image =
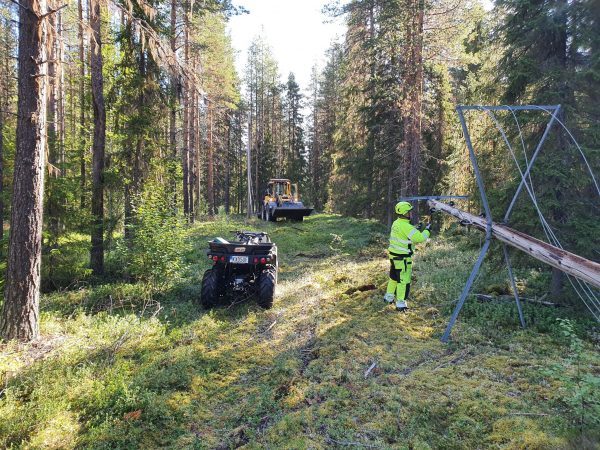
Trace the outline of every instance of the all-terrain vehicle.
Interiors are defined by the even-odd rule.
[[[257,296],[257,304],[266,309],[270,308],[273,302],[277,277],[278,262],[276,245],[272,242],[267,233],[261,232],[235,231],[235,241],[231,242],[221,238],[216,238],[209,242],[208,258],[213,261],[213,267],[205,271],[202,281],[201,294],[201,303],[204,308],[208,309],[218,305],[228,303],[241,302],[253,296]]]

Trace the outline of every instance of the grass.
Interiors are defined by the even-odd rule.
[[[28,345],[2,344],[0,352],[0,448],[346,448],[597,448],[598,392],[586,390],[599,376],[598,331],[574,312],[524,304],[529,329],[520,330],[515,309],[510,303],[480,304],[470,297],[447,346],[438,340],[478,251],[471,239],[460,235],[434,239],[421,248],[415,261],[414,295],[409,314],[399,314],[381,301],[387,280],[386,230],[377,223],[320,214],[294,226],[222,219],[196,225],[189,231],[180,274],[158,288],[141,283],[75,284],[67,290],[51,292],[42,297],[41,340]],[[230,231],[243,228],[268,230],[278,245],[281,264],[275,307],[265,312],[251,302],[207,312],[196,306],[202,272],[207,268],[206,241],[215,236],[230,237]],[[475,290],[506,282],[494,259],[489,260]],[[555,325],[557,316],[570,316],[578,335],[564,337]],[[524,293],[536,287],[535,272],[523,267],[517,273]],[[583,345],[576,363],[569,354],[570,339],[580,339]],[[585,396],[578,411],[568,400],[584,392]],[[356,290],[373,283],[376,290]]]

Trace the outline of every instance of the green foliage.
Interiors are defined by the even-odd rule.
[[[599,438],[598,427],[600,423],[600,378],[594,370],[599,362],[597,353],[589,351],[585,343],[578,335],[577,330],[578,326],[574,321],[567,319],[557,319],[557,324],[564,344],[568,346],[568,351],[565,359],[562,364],[550,367],[545,373],[549,378],[560,382],[560,390],[559,399],[567,408],[571,421],[576,427],[581,443],[585,443],[588,437]]]
[[[169,202],[164,193],[157,187],[148,187],[143,196],[135,216],[135,223],[131,225],[131,232],[133,236],[131,242],[121,241],[119,251],[121,259],[126,264],[128,274],[134,278],[149,282],[155,285],[174,283],[177,276],[182,267],[181,255],[185,245],[183,219],[171,213]]]
[[[81,234],[72,233],[67,235],[59,237],[55,247],[49,248],[42,256],[42,289],[47,292],[75,287],[90,280],[91,274],[91,269],[89,269],[89,252],[90,240],[89,236]]]

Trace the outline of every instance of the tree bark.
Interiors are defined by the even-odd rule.
[[[4,168],[4,140],[3,133],[4,125],[3,114],[5,114],[1,110],[4,105],[1,105],[0,108],[0,240],[2,240],[4,236],[3,230],[4,226],[4,205],[3,196]],[[0,242],[0,257],[3,257],[3,246]]]
[[[183,179],[182,184],[183,201],[184,215],[189,221],[190,211],[190,195],[189,170],[190,156],[189,143],[190,139],[189,120],[189,93],[191,86],[190,80],[186,77],[184,81],[183,104],[183,137],[182,160],[182,169]],[[184,14],[184,62],[187,67],[189,60],[189,11]]]
[[[59,57],[58,42],[59,38],[58,31],[57,14],[48,15],[48,114],[48,134],[46,159],[47,163],[49,178],[47,185],[46,200],[47,198],[45,213],[49,231],[49,244],[50,248],[58,248],[60,214],[56,189],[53,189],[54,185],[52,178],[57,177],[60,171],[57,168],[60,151],[59,146],[60,141],[59,120],[59,93],[62,88],[58,72],[59,66],[58,61]],[[51,0],[48,5],[51,9],[56,7],[54,0]],[[53,267],[52,255],[49,266]]]
[[[178,154],[177,150],[176,127],[176,116],[179,96],[178,93],[179,79],[177,75],[173,74],[170,81],[170,105],[169,128],[169,143],[171,151],[172,164],[176,164]],[[177,48],[177,5],[176,0],[171,0],[170,23],[170,47],[173,54],[176,54]],[[171,180],[170,183],[173,199],[173,210],[176,210],[177,200],[177,195],[176,178],[173,173],[170,173]]]
[[[78,0],[78,17],[79,25],[78,29],[80,70],[79,73],[79,106],[80,110],[79,123],[79,142],[80,176],[80,207],[83,211],[86,207],[86,200],[85,195],[86,177],[85,146],[86,145],[85,122],[86,115],[85,112],[85,66],[86,62],[85,57],[84,34],[83,9],[83,0]]]
[[[189,206],[189,219],[191,223],[194,223],[196,216],[197,193],[194,188],[198,177],[198,170],[197,147],[195,127],[196,125],[196,115],[197,95],[196,95],[195,87],[190,90],[190,101],[188,105],[188,112],[189,116],[188,121],[189,147],[189,182],[188,186]]]
[[[202,195],[201,188],[201,174],[204,167],[205,161],[202,154],[203,132],[202,116],[200,113],[200,102],[204,102],[204,97],[199,95],[194,105],[196,112],[196,120],[194,128],[195,128],[197,146],[196,159],[197,173],[194,185],[194,190],[196,197],[195,209],[196,215],[199,219],[201,208]]]
[[[422,117],[423,61],[422,57],[423,49],[424,0],[411,0],[410,11],[411,17],[407,22],[407,34],[406,67],[407,73],[405,85],[407,90],[404,123],[404,169],[405,179],[403,184],[402,195],[419,195],[419,180],[421,160],[422,135],[421,137]],[[413,220],[418,222],[418,202],[415,202],[415,207],[413,211]]]
[[[231,122],[231,118],[227,118],[227,139],[226,148],[227,150],[226,155],[225,180],[224,203],[225,208],[225,212],[228,216],[230,212],[230,207],[231,199],[230,194],[231,172],[231,151],[232,153],[231,144],[231,135],[232,129]]]
[[[4,301],[0,322],[0,337],[6,340],[16,339],[28,342],[39,335],[39,305],[43,212],[43,204],[47,110],[47,21],[45,15],[48,11],[46,0],[20,0],[19,17],[18,94],[18,111],[11,222],[10,239]]]
[[[7,111],[8,113],[11,83],[10,79],[14,76],[10,68],[9,57],[9,42],[10,31],[8,27],[6,27],[5,34],[5,46],[3,49],[5,57],[3,63],[4,64],[2,76],[0,79],[2,84],[2,90],[0,99],[0,239],[4,239],[4,222],[5,206],[3,198],[4,198],[4,144],[3,138],[4,126],[4,115]],[[0,256],[4,258],[4,245],[0,245]]]
[[[102,275],[104,271],[104,181],[105,147],[106,115],[103,92],[103,67],[101,33],[101,17],[100,0],[90,0],[90,22],[91,34],[90,38],[92,99],[94,120],[94,131],[92,153],[92,194],[91,205],[92,219],[90,265],[94,275]]]
[[[215,214],[214,179],[214,160],[213,137],[213,117],[214,113],[212,103],[209,103],[208,112],[208,131],[207,166],[207,187],[209,216],[213,216]]]
[[[66,124],[65,111],[66,95],[64,62],[65,48],[64,42],[65,38],[63,33],[64,29],[64,22],[63,11],[57,11],[57,68],[58,88],[57,103],[57,118],[58,122],[57,126],[58,138],[58,153],[57,162],[59,165],[59,176],[64,176],[65,148],[65,136]],[[61,5],[57,5],[59,8]]]

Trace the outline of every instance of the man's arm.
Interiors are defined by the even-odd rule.
[[[417,244],[415,243],[420,243],[426,241],[430,236],[430,231],[427,229],[422,232],[413,227],[408,234],[408,237],[411,242]]]

